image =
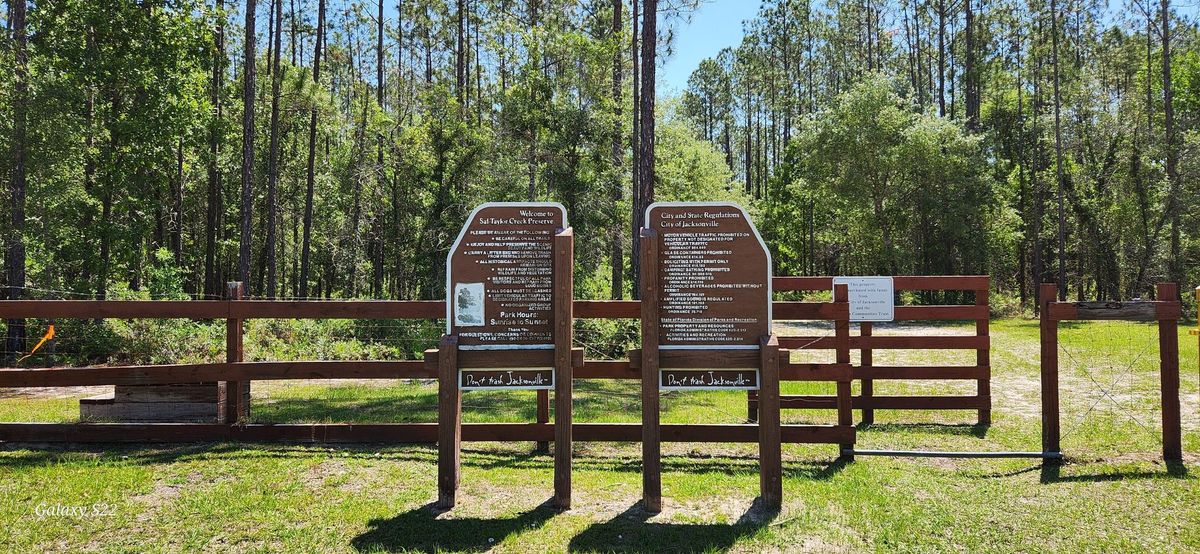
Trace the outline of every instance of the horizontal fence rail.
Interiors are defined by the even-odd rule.
[[[220,382],[240,385],[251,381],[329,379],[436,379],[439,371],[426,360],[296,361],[243,361],[241,347],[244,322],[249,319],[383,319],[437,320],[445,318],[445,301],[283,301],[239,299],[232,291],[229,300],[161,301],[35,300],[0,301],[0,318],[85,319],[226,319],[227,361],[215,363],[16,369],[0,369],[0,388],[118,385],[155,385]],[[913,321],[976,320],[975,336],[870,336],[870,324],[862,324],[862,336],[848,336],[849,348],[862,351],[862,364],[852,365],[847,358],[831,363],[793,363],[785,350],[779,369],[780,380],[844,382],[862,379],[862,394],[850,398],[848,385],[835,396],[782,396],[782,408],[837,408],[839,399],[863,410],[863,421],[873,420],[873,409],[978,410],[981,423],[990,416],[987,276],[894,277],[897,291],[949,290],[975,292],[975,304],[953,305],[896,306],[896,320]],[[393,424],[247,424],[232,393],[226,423],[82,423],[76,424],[0,423],[0,441],[68,441],[75,442],[234,440],[345,442],[433,442],[437,435],[435,423]],[[961,349],[977,351],[977,364],[970,366],[876,366],[871,363],[871,351],[884,349]],[[873,396],[872,380],[945,379],[976,380],[979,384],[976,396]],[[463,425],[463,440],[553,440],[553,426],[542,420],[538,423]],[[752,429],[709,425],[663,425],[663,441],[712,440],[750,443],[759,439]],[[774,301],[775,320],[846,321],[850,315],[846,304],[827,301],[806,302]],[[575,300],[573,307],[577,319],[639,319],[641,302],[631,300]],[[573,372],[576,379],[641,380],[637,361],[585,359]],[[842,425],[783,425],[783,442],[853,443],[853,429]],[[577,441],[639,441],[641,424],[586,423],[572,426]],[[831,291],[831,277],[775,277],[772,284],[777,292]],[[779,338],[782,349],[839,349],[839,336]],[[756,398],[749,399],[751,419],[756,419]],[[547,395],[538,395],[540,421],[542,410]]]

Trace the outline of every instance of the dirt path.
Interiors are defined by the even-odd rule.
[[[0,399],[50,399],[84,397],[113,393],[113,386],[109,385],[95,386],[55,387],[4,388],[0,388]]]

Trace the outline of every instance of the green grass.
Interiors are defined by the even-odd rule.
[[[866,458],[839,464],[830,445],[785,445],[784,509],[772,519],[751,508],[758,486],[756,446],[720,444],[664,444],[664,513],[650,518],[636,507],[640,496],[640,450],[637,444],[577,443],[573,509],[559,514],[544,504],[552,490],[552,458],[531,452],[532,444],[469,443],[464,453],[459,507],[443,515],[428,509],[436,490],[436,450],[430,446],[322,446],[210,444],[152,447],[5,445],[0,454],[0,551],[486,551],[909,551],[1200,551],[1200,417],[1196,339],[1180,330],[1185,465],[1168,467],[1160,461],[1156,328],[1131,323],[1087,323],[1060,327],[1065,466],[1045,471],[1036,461]],[[876,424],[859,430],[858,447],[954,450],[1037,450],[1040,446],[1037,323],[1001,319],[992,323],[993,425],[976,427],[973,412],[876,412]],[[272,422],[435,421],[435,388],[427,383],[255,383],[255,419]],[[637,383],[579,382],[575,414],[577,421],[637,421]],[[745,417],[744,395],[731,393],[677,393],[664,396],[664,422],[738,422]],[[464,399],[466,421],[527,421],[534,418],[533,393],[469,393]],[[5,398],[0,401],[0,421],[73,421],[77,416],[76,396],[64,398]],[[914,352],[876,353],[876,364],[972,363],[974,354]],[[973,383],[876,383],[876,394],[971,393]],[[37,507],[97,505],[107,516],[37,516]],[[829,422],[829,412],[788,411],[787,422]],[[829,392],[830,386],[788,383],[784,392]],[[949,325],[938,332],[968,332]]]

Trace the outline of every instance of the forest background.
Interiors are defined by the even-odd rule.
[[[996,310],[1031,309],[1038,282],[1057,280],[1064,297],[1109,300],[1151,295],[1154,281],[1179,281],[1185,290],[1199,280],[1200,42],[1195,3],[1143,0],[766,0],[756,17],[743,23],[743,42],[701,62],[680,94],[659,94],[656,72],[701,0],[375,0],[155,1],[7,0],[0,45],[0,174],[7,183],[3,285],[10,298],[220,298],[228,281],[243,280],[251,297],[442,299],[446,253],[470,208],[483,201],[548,200],[564,203],[576,232],[576,295],[585,298],[629,298],[637,275],[634,234],[645,206],[655,200],[733,200],[750,208],[774,255],[776,275],[990,274]],[[8,323],[7,353],[26,351],[24,324]]]

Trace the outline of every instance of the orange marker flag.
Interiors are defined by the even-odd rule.
[[[54,338],[55,334],[55,326],[50,324],[46,333],[42,338],[28,354],[18,359],[16,363],[18,364],[31,356],[35,353],[48,341]]]

